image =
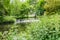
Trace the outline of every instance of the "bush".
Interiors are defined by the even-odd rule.
[[[4,24],[13,23],[17,20],[12,16],[3,16],[2,18],[1,16],[0,24]]]
[[[60,10],[60,1],[58,0],[45,0],[46,2],[44,6],[44,7],[46,11],[46,12],[50,12],[47,14],[53,13],[51,12],[56,12]]]
[[[5,31],[5,27],[3,33],[2,35],[1,33],[2,37],[0,37],[4,39],[11,40],[16,40],[14,39],[19,40],[60,40],[60,18],[59,20],[60,16],[60,15],[53,15],[49,16],[41,16],[39,20],[41,21],[37,22],[25,25],[19,25],[21,24],[17,25],[13,24],[15,25],[10,25],[6,27],[9,27],[9,28],[10,29]],[[56,20],[56,18],[57,18],[57,19]],[[6,28],[6,29],[7,29],[8,28]],[[2,40],[3,39],[1,39],[1,40]]]
[[[31,30],[28,32],[32,32],[31,33],[32,40],[60,40],[60,34],[59,36],[60,32],[59,29],[60,31],[60,19],[59,18],[60,16],[56,15],[55,16],[53,15],[49,16],[44,16],[40,17],[40,22],[38,23],[33,23],[31,24],[29,29]],[[57,18],[57,19],[56,20],[56,18]]]

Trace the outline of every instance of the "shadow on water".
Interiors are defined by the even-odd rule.
[[[4,25],[0,25],[0,32],[9,31],[11,25],[7,24],[8,25],[2,24]]]
[[[0,32],[9,31],[9,30],[11,26],[11,24],[12,26],[14,22],[10,21],[12,22],[6,22],[0,23]]]
[[[28,24],[29,26],[29,23],[21,23],[19,24],[0,24],[0,32],[4,33],[2,32],[6,31],[15,30],[16,29],[20,32],[21,31],[25,31],[27,27]],[[13,28],[12,29],[12,27],[13,27]]]

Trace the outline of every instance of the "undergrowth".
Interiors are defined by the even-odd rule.
[[[14,23],[13,25],[8,25],[7,27],[8,27],[7,29],[9,30],[6,30],[6,31],[0,32],[0,40],[60,40],[60,15],[41,16],[39,18],[40,21],[39,22],[35,22],[35,23],[28,23],[23,25],[23,26],[21,24],[15,25]],[[6,29],[5,27],[4,29]],[[9,27],[8,26],[9,26]],[[9,28],[9,29],[8,28]]]

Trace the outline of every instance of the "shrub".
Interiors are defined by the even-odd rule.
[[[46,2],[44,6],[44,7],[46,11],[46,12],[50,12],[47,14],[50,14],[52,12],[56,12],[60,10],[60,1],[58,0],[45,0]]]
[[[7,25],[7,27],[9,27],[9,30],[7,30],[5,31],[5,28],[8,29],[6,27],[4,28],[3,34],[1,34],[2,37],[1,37],[1,40],[3,40],[3,39],[12,40],[16,39],[16,40],[60,40],[60,19],[59,19],[60,18],[60,15],[51,15],[51,16],[41,16],[40,19],[39,19],[40,21],[39,22],[31,23],[31,24],[29,24],[27,23],[27,25],[21,25],[19,24],[19,25],[16,25],[14,24],[14,25],[9,25],[9,26]],[[4,38],[2,39],[2,38]],[[57,19],[56,19],[57,18]],[[2,31],[2,30],[1,30]],[[7,31],[7,32],[6,32]]]
[[[10,22],[8,21],[12,22],[15,22],[17,20],[12,16],[6,16],[3,18],[3,22]]]
[[[57,15],[53,16],[53,15],[49,16],[46,16],[40,17],[40,22],[38,23],[32,23],[29,29],[30,29],[32,40],[59,40],[60,38],[59,33],[60,35],[60,30],[59,32],[60,28],[60,23],[59,25],[60,21],[59,16]],[[57,18],[57,19],[56,20],[56,18]]]
[[[4,17],[0,17],[1,21],[0,19],[0,24],[4,24],[13,23],[16,21],[16,20],[17,19],[12,16],[2,16]]]

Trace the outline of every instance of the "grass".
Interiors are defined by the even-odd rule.
[[[9,31],[7,33],[5,33],[6,31],[4,31],[4,33],[2,34],[0,33],[2,35],[3,35],[2,38],[0,38],[1,40],[5,39],[5,40],[60,40],[60,15],[55,14],[55,15],[49,15],[49,16],[41,16],[39,18],[40,21],[39,22],[35,22],[35,23],[29,23],[22,26],[22,24],[19,24],[19,25],[10,25],[10,28]],[[3,38],[3,39],[2,39]]]

